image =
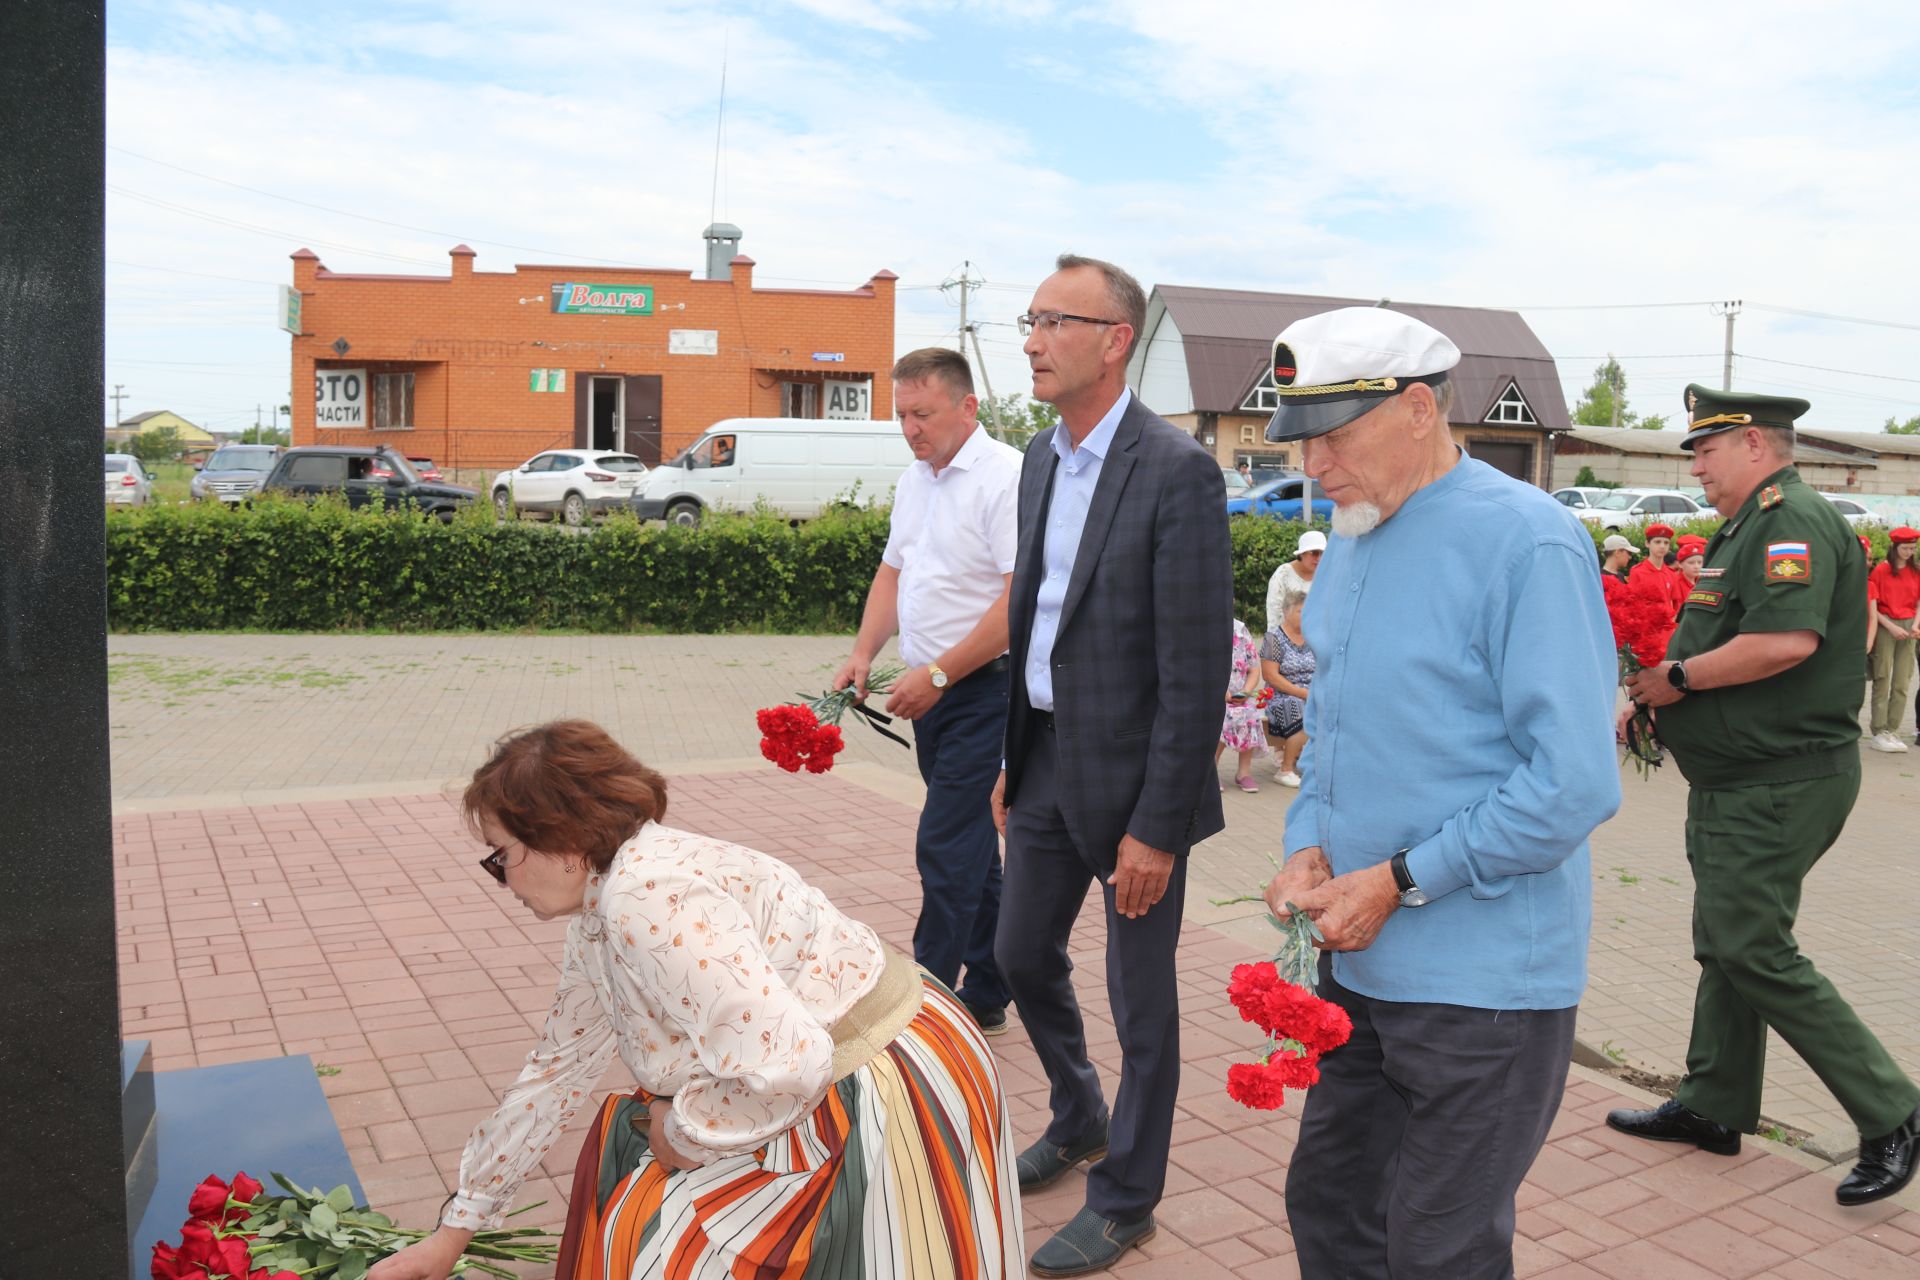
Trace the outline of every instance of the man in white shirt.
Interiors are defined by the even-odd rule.
[[[855,685],[864,696],[874,656],[896,631],[907,672],[894,683],[885,711],[914,721],[916,756],[927,790],[915,846],[924,899],[914,935],[914,958],[961,997],[989,1036],[1006,1031],[1009,994],[993,955],[1002,877],[1000,845],[989,801],[1001,769],[1009,684],[1007,602],[1017,543],[1017,491],[1022,455],[979,427],[971,373],[964,356],[944,348],[924,348],[902,356],[892,371],[896,414],[916,460],[896,486],[889,539],[870,590],[853,654],[834,677],[835,689]]]

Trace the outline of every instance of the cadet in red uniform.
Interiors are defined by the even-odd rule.
[[[1643,561],[1633,567],[1628,576],[1629,589],[1638,594],[1649,594],[1664,601],[1670,616],[1677,617],[1686,595],[1686,585],[1678,570],[1667,563],[1667,556],[1672,547],[1673,529],[1668,525],[1656,523],[1646,527],[1647,556]]]

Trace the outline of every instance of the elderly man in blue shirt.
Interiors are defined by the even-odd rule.
[[[1320,991],[1352,1015],[1352,1040],[1322,1061],[1320,1084],[1308,1093],[1285,1196],[1302,1275],[1461,1280],[1511,1276],[1516,1191],[1546,1138],[1562,1097],[1586,966],[1591,910],[1589,833],[1616,811],[1621,793],[1611,725],[1616,661],[1588,533],[1545,493],[1464,455],[1447,425],[1459,349],[1436,329],[1385,308],[1346,308],[1298,320],[1275,340],[1274,373],[1281,401],[1266,438],[1302,441],[1306,470],[1336,505],[1332,536],[1304,614],[1304,631],[1319,664],[1307,708],[1301,792],[1287,814],[1284,866],[1265,893],[1275,916],[1306,912],[1325,935]]]

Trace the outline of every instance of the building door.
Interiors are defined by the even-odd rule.
[[[589,410],[590,440],[588,447],[598,450],[625,452],[624,438],[625,422],[621,404],[624,394],[624,379],[617,377],[592,377],[591,382]]]
[[[1531,444],[1520,442],[1469,440],[1466,447],[1469,455],[1525,483],[1534,484],[1533,466],[1534,448]]]
[[[624,377],[624,442],[623,451],[637,456],[649,468],[658,466],[661,459],[661,430],[662,378],[656,374]]]

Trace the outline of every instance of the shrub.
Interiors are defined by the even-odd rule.
[[[798,526],[766,513],[709,517],[696,528],[645,526],[621,515],[586,533],[519,522],[496,524],[481,506],[442,524],[408,511],[351,510],[339,502],[298,503],[264,498],[249,506],[182,505],[109,512],[107,524],[109,619],[113,630],[551,630],[792,633],[850,631],[857,623],[888,532],[887,511],[838,510]]]

